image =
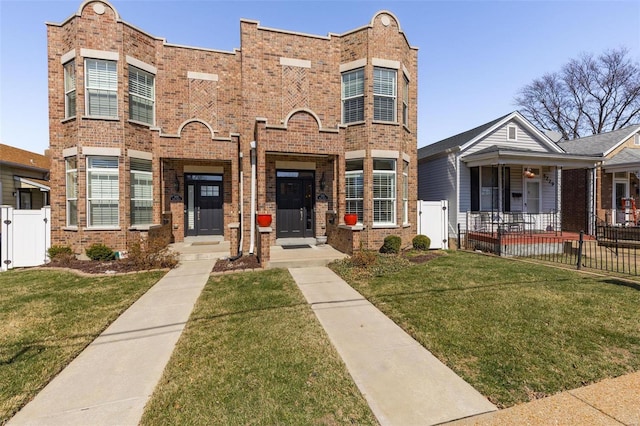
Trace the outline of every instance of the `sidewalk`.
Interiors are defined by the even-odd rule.
[[[28,404],[9,421],[8,425],[137,425],[140,419],[145,405],[159,380],[196,301],[209,277],[215,259],[183,262],[168,273],[114,322],[55,378]]]
[[[350,373],[381,425],[432,425],[494,411],[496,407],[442,363],[328,268],[324,267],[311,267],[289,270],[347,367]]]

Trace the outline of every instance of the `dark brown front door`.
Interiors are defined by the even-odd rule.
[[[223,235],[223,184],[221,175],[186,175],[185,227],[187,236],[206,235]]]
[[[277,205],[276,220],[276,236],[279,238],[314,237],[314,171],[279,171],[277,173],[277,186],[276,201]]]

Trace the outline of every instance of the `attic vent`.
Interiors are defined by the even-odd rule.
[[[517,139],[517,126],[513,125],[509,125],[507,128],[507,140],[512,141],[516,141]]]
[[[637,147],[638,146],[640,145],[640,134],[636,133],[634,137],[634,143]]]

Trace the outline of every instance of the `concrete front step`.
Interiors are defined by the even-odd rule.
[[[346,257],[346,254],[339,252],[327,244],[319,246],[312,246],[308,248],[285,249],[281,246],[271,246],[270,251],[270,259],[267,265],[267,269],[282,268],[300,268],[314,266],[326,266],[331,262]]]
[[[212,260],[216,260],[224,257],[228,257],[228,254],[214,253],[180,253],[179,259],[181,262],[186,261]]]

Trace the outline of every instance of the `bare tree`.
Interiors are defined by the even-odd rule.
[[[565,139],[572,139],[583,136],[619,129],[640,120],[640,66],[629,58],[627,48],[608,50],[596,57],[592,54],[583,54],[577,59],[572,59],[558,72],[546,74],[521,89],[515,100],[520,109],[521,113],[542,129],[559,131]]]

